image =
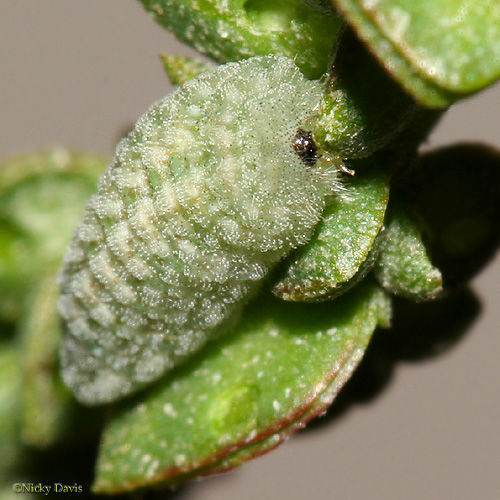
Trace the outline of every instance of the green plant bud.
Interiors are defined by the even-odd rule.
[[[309,240],[330,196],[339,190],[336,170],[331,162],[320,160],[297,146],[297,138],[317,108],[322,90],[320,83],[306,80],[291,59],[267,55],[225,65],[184,84],[176,92],[156,103],[137,123],[134,129],[118,146],[114,160],[101,179],[68,252],[60,279],[62,291],[60,310],[69,330],[62,347],[63,377],[80,401],[90,404],[107,402],[129,393],[158,378],[201,347],[209,338],[222,333],[232,324],[243,304],[252,296],[270,269],[291,251]]]
[[[422,239],[422,232],[416,223],[406,213],[404,208],[398,207],[393,209],[388,220],[386,229],[382,237],[381,250],[376,266],[375,273],[379,281],[385,289],[392,293],[406,297],[417,301],[430,300],[437,298],[442,292],[442,274],[430,261],[425,245]]]
[[[386,68],[408,92],[423,104],[430,107],[446,107],[454,101],[488,85],[500,77],[500,3],[496,0],[383,0],[331,0],[334,4]]]
[[[194,78],[207,71],[212,71],[217,67],[213,64],[209,63],[200,60],[179,55],[159,54],[165,71],[172,85],[182,85],[187,81]]]
[[[181,40],[192,46],[198,51],[222,63],[239,60],[258,55],[275,54],[293,58],[300,69],[309,78],[318,78],[328,70],[331,52],[342,24],[341,17],[325,16],[300,0],[140,0],[145,8],[152,13],[157,21]]]
[[[331,71],[321,105],[318,119],[313,130],[314,138],[321,146],[346,158],[354,158],[365,157],[384,147],[400,133],[404,126],[409,123],[416,109],[416,104],[386,73],[355,37],[349,31],[342,38],[336,59]]]

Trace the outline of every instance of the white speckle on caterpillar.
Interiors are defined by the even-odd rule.
[[[300,133],[302,152],[297,153],[297,135],[317,109],[322,90],[320,83],[306,80],[290,59],[267,55],[225,65],[190,81],[156,104],[139,119],[133,131],[119,143],[114,160],[103,175],[67,253],[59,280],[62,292],[59,307],[68,329],[61,349],[63,379],[82,403],[95,404],[111,401],[136,390],[154,380],[201,347],[209,339],[226,331],[272,267],[292,250],[308,241],[328,199],[339,188],[332,167],[314,159],[316,152],[307,133]]]

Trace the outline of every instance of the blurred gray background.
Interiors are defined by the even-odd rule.
[[[482,313],[460,341],[445,354],[416,363],[399,362],[387,387],[368,403],[352,405],[341,417],[296,436],[278,449],[226,475],[198,483],[180,492],[178,498],[204,500],[285,498],[289,500],[316,499],[429,499],[500,499],[500,404],[499,400],[500,316],[499,258],[472,283],[482,303]],[[171,90],[158,59],[158,52],[194,54],[155,24],[135,0],[0,0],[0,154],[5,155],[52,145],[103,152],[111,155],[117,139],[151,103]],[[432,136],[426,148],[467,140],[485,141],[500,147],[500,86],[497,85],[457,105],[448,113]]]

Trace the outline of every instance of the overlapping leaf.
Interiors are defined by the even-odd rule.
[[[197,50],[219,62],[236,61],[257,55],[278,54],[294,58],[297,65],[308,78],[318,78],[328,70],[332,50],[342,23],[339,17],[326,16],[306,4],[301,0],[275,0],[271,2],[264,0],[140,0],[145,8],[151,12],[157,21],[181,40],[191,45]]]
[[[309,301],[330,299],[342,292],[364,276],[370,269],[374,262],[369,256],[374,248],[376,239],[382,227],[389,196],[389,176],[385,165],[381,165],[383,157],[372,157],[352,163],[357,172],[355,176],[345,182],[345,193],[332,201],[331,205],[327,208],[314,236],[306,246],[298,250],[292,258],[286,261],[286,270],[273,289],[273,293],[282,299],[294,301]]]
[[[500,3],[496,0],[422,0],[418,1],[410,0],[367,1],[357,0],[331,0],[383,64],[405,88],[424,104],[433,107],[444,107],[461,97],[484,87],[500,77]]]
[[[366,284],[333,303],[317,305],[291,304],[264,296],[248,307],[241,322],[233,334],[210,346],[146,395],[122,409],[112,418],[104,434],[99,457],[95,491],[109,493],[127,490],[160,482],[177,483],[192,475],[208,473],[236,466],[242,461],[276,446],[290,433],[327,406],[358,363],[377,323],[387,324],[390,306],[387,299],[378,287]]]

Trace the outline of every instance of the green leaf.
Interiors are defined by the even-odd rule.
[[[216,65],[193,58],[187,57],[181,55],[159,54],[165,71],[172,85],[181,85],[187,81],[205,72],[214,70]]]
[[[418,220],[423,230],[422,236],[432,263],[441,270],[445,290],[456,287],[471,278],[495,252],[499,244],[498,222],[500,218],[500,151],[477,144],[462,144],[441,149],[422,156],[420,168],[410,172],[406,181],[395,194],[395,198],[405,205],[410,215]]]
[[[374,156],[367,159],[353,162],[352,166],[356,169],[356,175],[345,183],[345,191],[343,195],[337,196],[326,210],[314,236],[308,244],[297,251],[285,264],[286,268],[283,275],[273,289],[273,293],[284,300],[295,301],[309,301],[330,299],[343,292],[367,273],[374,262],[368,258],[383,224],[385,212],[389,196],[389,176],[386,169],[380,168],[383,156]]]
[[[285,436],[301,427],[306,420],[326,407],[357,365],[377,324],[388,321],[390,307],[387,298],[380,289],[365,283],[333,304],[289,304],[265,295],[248,307],[244,318],[233,333],[209,347],[146,394],[143,399],[130,402],[114,415],[104,432],[98,462],[94,491],[102,493],[115,493],[158,483],[176,484],[192,476],[238,465],[242,461],[276,446]]]
[[[442,274],[430,261],[419,227],[405,212],[401,207],[396,207],[390,214],[386,229],[382,237],[381,249],[375,269],[375,273],[382,286],[389,292],[419,301],[436,299],[442,292]]]
[[[325,16],[299,0],[230,0],[141,0],[141,2],[160,24],[180,39],[192,46],[197,50],[221,63],[240,60],[257,55],[277,54],[294,58],[296,64],[308,78],[318,78],[328,70],[331,52],[343,21],[338,17]]]
[[[20,327],[19,333],[23,358],[23,404],[21,436],[24,443],[39,447],[46,447],[56,442],[65,430],[73,400],[69,392],[63,385],[59,377],[58,350],[62,332],[59,316],[57,312],[56,304],[59,293],[56,283],[56,272],[52,272],[43,278],[28,296]]]
[[[16,320],[21,313],[22,303],[32,284],[50,267],[59,263],[76,224],[80,218],[87,200],[95,189],[98,176],[102,171],[107,161],[100,156],[80,153],[71,153],[61,148],[47,151],[21,155],[0,162],[0,316],[10,320]]]
[[[22,453],[19,437],[19,416],[21,405],[21,398],[20,394],[21,384],[21,357],[20,352],[15,346],[13,342],[4,341],[0,345],[0,455],[2,459],[0,462],[0,478],[19,462]]]
[[[213,465],[203,469],[202,474],[207,475],[229,470],[239,465],[245,461],[268,451],[282,443],[291,435],[304,427],[313,419],[324,414],[355,370],[361,359],[356,356],[352,356],[349,361],[342,366],[320,394],[316,397],[307,410],[287,426],[282,427],[279,431],[266,436],[261,440],[239,449],[232,454]],[[377,325],[383,328],[391,327],[392,309],[391,301],[385,296],[379,294],[376,305],[378,312]],[[367,345],[358,353],[362,356]]]
[[[27,238],[15,225],[0,217],[0,317],[5,321],[11,322],[17,320],[20,316],[22,309],[22,303],[25,296],[28,292],[31,274],[32,270],[26,267],[32,252]]]
[[[388,0],[384,1],[332,0],[370,49],[401,84],[423,104],[432,107],[445,107],[458,98],[479,90],[500,77],[500,3],[496,0]]]
[[[386,73],[355,37],[349,31],[342,38],[330,76],[313,132],[315,140],[327,150],[338,154],[344,158],[352,158],[368,156],[386,145],[397,136],[413,116],[417,106],[413,100]]]
[[[79,406],[69,390],[63,383],[60,376],[59,355],[59,346],[62,335],[62,326],[57,307],[59,291],[56,281],[57,267],[52,270],[46,270],[46,275],[39,279],[26,298],[22,317],[19,323],[18,336],[19,350],[22,354],[21,364],[22,368],[22,384],[19,391],[22,407],[19,413],[21,441],[26,445],[42,449],[61,443],[80,442],[95,436],[102,420],[102,413]]]

